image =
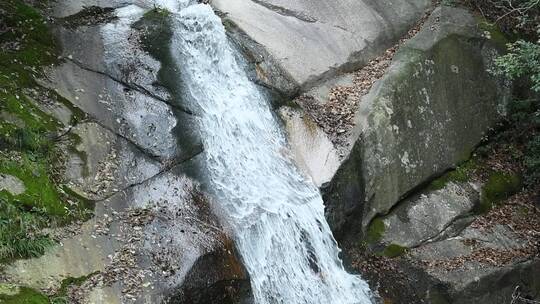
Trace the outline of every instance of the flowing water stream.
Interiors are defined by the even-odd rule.
[[[286,140],[278,120],[274,115],[268,102],[258,89],[248,78],[243,68],[236,59],[220,20],[208,5],[187,3],[180,5],[172,0],[163,0],[174,13],[172,52],[177,64],[189,98],[200,108],[200,127],[205,151],[206,173],[210,179],[208,187],[231,221],[237,246],[250,275],[256,303],[261,304],[285,303],[290,304],[357,304],[371,303],[371,294],[367,284],[359,277],[346,273],[338,256],[339,250],[324,216],[324,205],[319,192],[315,185],[298,170],[288,156]]]

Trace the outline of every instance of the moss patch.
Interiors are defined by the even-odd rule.
[[[15,294],[10,294],[0,293],[0,303],[7,304],[50,304],[49,299],[44,295],[32,289],[24,287],[18,287],[12,286],[12,288],[15,288],[19,291]],[[7,285],[1,285],[5,287]]]
[[[54,243],[49,237],[40,232],[43,228],[63,224],[86,213],[87,205],[79,198],[67,195],[62,188],[60,175],[62,158],[56,146],[55,137],[59,132],[62,125],[56,119],[40,110],[33,101],[26,97],[26,93],[31,92],[35,95],[54,99],[69,106],[67,101],[58,99],[57,94],[38,85],[36,78],[43,76],[42,66],[55,63],[57,59],[58,49],[46,21],[37,10],[27,5],[22,0],[5,0],[0,3],[0,61],[0,112],[11,119],[0,119],[0,174],[8,174],[16,177],[24,183],[26,191],[18,195],[13,195],[7,191],[0,191],[0,262],[5,262],[13,259],[33,257],[43,254],[47,248]],[[78,119],[79,113],[75,111],[72,119]]]
[[[391,244],[385,248],[382,253],[382,255],[387,257],[392,258],[398,257],[406,253],[407,249],[408,248],[395,244]]]
[[[166,9],[158,7],[155,7],[155,8],[145,13],[143,17],[146,19],[150,20],[151,19],[159,19],[168,17],[172,13]]]
[[[427,189],[433,191],[438,190],[442,189],[450,182],[464,183],[469,181],[478,165],[473,159],[472,159],[459,166],[455,169],[445,174],[439,178],[431,182]]]
[[[502,201],[506,199],[512,195],[520,191],[522,186],[521,179],[519,176],[500,172],[495,172],[490,175],[486,183],[482,189],[482,195],[480,209],[479,211],[483,213],[489,211],[493,206]]]
[[[375,243],[380,240],[383,236],[385,229],[385,225],[382,219],[380,218],[375,218],[371,223],[367,231],[367,242],[370,243]]]
[[[498,48],[504,49],[506,48],[506,44],[510,42],[508,38],[504,35],[497,25],[488,21],[482,17],[477,17],[477,21],[480,29],[481,30],[488,34],[488,38],[496,44]]]

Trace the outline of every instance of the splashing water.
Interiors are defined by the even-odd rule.
[[[338,256],[339,250],[324,216],[324,205],[317,188],[301,174],[287,155],[287,142],[278,122],[271,110],[268,102],[249,79],[241,66],[236,60],[221,21],[208,5],[194,4],[177,11],[175,18],[172,52],[189,96],[200,109],[200,128],[205,151],[206,167],[210,182],[209,187],[231,220],[238,249],[249,272],[256,303],[313,304],[317,303],[358,304],[371,303],[371,294],[368,286],[360,277],[349,274],[345,271]]]

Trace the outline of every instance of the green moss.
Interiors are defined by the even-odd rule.
[[[455,169],[445,174],[439,178],[432,181],[428,188],[431,191],[443,189],[449,182],[454,182],[461,183],[468,182],[470,179],[472,174],[477,167],[478,166],[474,159],[472,159],[459,166]]]
[[[380,218],[375,218],[371,223],[367,231],[367,242],[370,243],[375,243],[378,241],[382,238],[386,228],[384,223],[382,219]]]
[[[0,284],[0,296],[10,296],[15,295],[19,293],[19,286],[11,284],[1,283]]]
[[[0,302],[4,304],[50,304],[49,299],[44,295],[32,289],[25,287],[18,287],[18,293],[14,294],[4,294],[0,293]]]
[[[516,175],[508,174],[500,172],[495,172],[490,175],[486,183],[482,189],[482,195],[480,208],[479,212],[486,212],[490,210],[494,205],[516,193],[520,190],[522,185],[520,177]]]
[[[3,15],[3,22],[10,30],[0,35],[0,41],[5,42],[12,42],[17,46],[0,53],[0,78],[8,76],[8,79],[12,79],[25,86],[31,85],[35,83],[33,75],[38,72],[34,69],[40,66],[52,63],[56,60],[55,54],[57,49],[54,39],[47,26],[46,21],[36,10],[19,0],[7,0],[0,2],[0,8],[5,12]]]
[[[39,156],[35,156],[31,154],[22,154],[19,160],[12,160],[0,157],[0,173],[8,174],[19,178],[24,184],[26,188],[25,192],[17,196],[13,196],[6,191],[0,192],[0,198],[4,198],[10,201],[13,201],[28,208],[36,207],[45,209],[48,214],[61,216],[66,214],[66,210],[63,203],[60,200],[60,195],[49,175],[49,168],[45,161],[38,159]]]
[[[497,25],[490,22],[481,17],[477,17],[477,21],[479,25],[480,30],[489,33],[489,39],[495,43],[498,47],[505,48],[506,44],[509,43],[509,39],[504,35]]]
[[[43,75],[42,66],[57,62],[58,48],[45,20],[38,11],[19,0],[6,0],[0,2],[0,27],[8,29],[0,35],[0,43],[3,47],[0,57],[0,111],[7,120],[0,119],[0,173],[15,176],[23,182],[26,189],[21,195],[13,195],[6,191],[0,191],[0,262],[4,262],[17,258],[35,257],[44,253],[46,249],[54,243],[47,235],[42,235],[40,231],[44,228],[63,224],[86,213],[86,204],[78,197],[66,195],[62,188],[57,163],[61,158],[55,146],[54,136],[60,131],[61,123],[38,108],[33,101],[25,96],[29,89],[34,90],[36,95],[57,100],[70,108],[73,112],[72,121],[81,120],[84,116],[67,101],[61,98],[53,91],[40,87],[35,79]]]
[[[162,18],[170,16],[171,13],[167,9],[158,7],[155,7],[155,8],[145,13],[143,17],[150,20],[153,19],[162,19]]]
[[[395,244],[391,244],[385,248],[382,253],[382,255],[390,258],[394,258],[402,255],[405,254],[408,249],[399,245]]]
[[[0,284],[0,303],[9,304],[65,304],[69,303],[67,295],[68,289],[72,286],[80,286],[91,277],[95,275],[98,272],[76,278],[67,278],[62,281],[61,286],[55,295],[49,297],[37,291],[30,288],[9,284]]]

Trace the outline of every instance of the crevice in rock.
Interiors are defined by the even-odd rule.
[[[75,127],[82,123],[89,122],[86,120],[81,120],[83,121],[78,121],[76,124],[67,126],[67,128],[62,132],[57,135],[53,138],[51,139],[55,142],[57,142],[59,141],[64,137],[70,134]]]
[[[98,119],[89,114],[88,114],[90,118],[87,122],[92,122],[97,124],[119,137],[125,140],[135,147],[138,151],[147,156],[161,163],[163,162],[161,156],[155,154],[148,149],[146,149],[142,147],[126,136],[119,133],[115,130],[101,123],[100,123]]]
[[[180,105],[172,103],[169,101],[156,95],[149,91],[145,88],[137,84],[132,83],[128,83],[109,74],[105,72],[91,68],[76,60],[72,59],[65,58],[76,65],[80,68],[87,71],[99,74],[105,76],[114,81],[128,88],[138,92],[158,101],[162,102],[173,108],[174,108],[189,115],[195,115],[194,112]]]
[[[442,230],[435,235],[419,242],[419,244],[408,248],[411,249],[418,248],[430,243],[454,237],[458,235],[462,232],[473,222],[471,218],[472,214],[470,211],[469,213],[459,216],[454,219],[444,226]],[[456,223],[461,220],[471,219],[469,223],[463,225],[458,229],[454,231],[450,234],[446,234],[450,231],[449,230],[456,227]],[[436,231],[437,229],[430,227],[430,229]]]
[[[305,13],[296,11],[280,6],[269,3],[263,0],[252,0],[253,2],[262,6],[279,14],[283,16],[292,17],[304,22],[313,23],[317,22],[318,20],[312,16],[309,15]]]
[[[95,203],[99,203],[104,202],[119,193],[133,188],[144,184],[172,170],[178,166],[183,164],[192,160],[204,152],[204,150],[201,146],[201,149],[197,151],[193,154],[185,158],[170,162],[170,163],[165,165],[160,171],[153,175],[143,180],[129,185],[123,188],[113,192],[109,195],[101,199],[94,202]]]

